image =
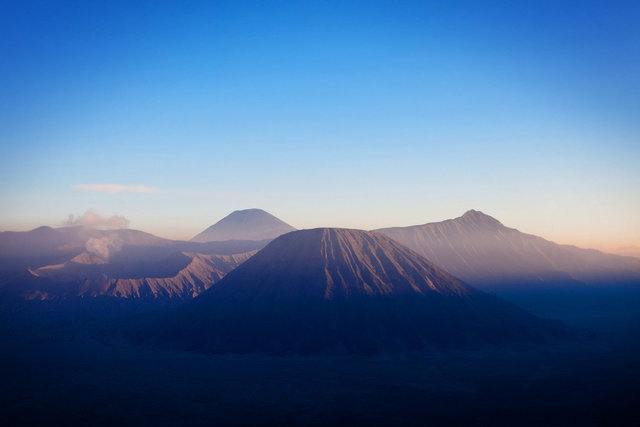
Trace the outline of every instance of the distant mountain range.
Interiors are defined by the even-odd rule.
[[[99,230],[83,227],[50,228],[42,227],[26,232],[0,232],[0,294],[20,295],[25,298],[67,298],[75,296],[110,296],[122,298],[191,298],[203,292],[275,237],[291,232],[293,228],[267,212],[255,208],[232,213],[198,235],[190,242],[167,240],[136,230]],[[430,263],[479,288],[501,294],[531,289],[544,291],[640,284],[640,259],[608,254],[556,243],[503,226],[499,221],[472,209],[459,218],[416,226],[387,228],[376,230],[428,259]],[[339,292],[348,285],[346,276],[332,275],[331,279],[338,284],[332,292]]]
[[[148,269],[145,277],[135,278],[135,274],[118,274],[118,265],[108,264],[98,258],[86,254],[82,254],[63,264],[43,267],[29,271],[35,278],[24,280],[23,295],[28,299],[44,299],[77,297],[96,297],[101,296],[138,299],[159,299],[190,298],[195,297],[212,286],[228,273],[252,256],[255,251],[230,255],[211,255],[188,253],[176,253],[157,263],[155,271]],[[32,288],[28,287],[30,283],[37,285]]]
[[[470,210],[459,218],[416,226],[386,228],[375,230],[414,250],[455,276],[484,289],[495,290],[521,289],[528,288],[565,289],[569,287],[594,286],[635,283],[640,283],[640,259],[602,253],[598,251],[557,244],[536,236],[523,233],[515,229],[507,227],[494,218],[476,210]]]
[[[272,215],[260,209],[247,209],[245,210],[238,210],[233,212],[194,237],[191,241],[196,242],[204,242],[234,240],[252,240],[256,241],[276,238],[281,235],[296,229]]]
[[[48,227],[41,227],[28,232],[0,232],[0,295],[32,299],[50,299],[103,296],[144,299],[192,298],[210,287],[227,273],[267,244],[269,241],[240,241],[236,240],[204,243],[166,240],[137,230],[98,230],[82,227],[68,227],[56,229]]]
[[[509,342],[539,342],[560,332],[553,325],[534,316],[505,301],[472,288],[431,263],[415,252],[380,234],[359,230],[325,228],[291,232],[277,238],[190,304],[167,314],[147,329],[135,334],[135,339],[206,352],[251,352],[256,351],[314,353],[319,352],[357,352],[374,353],[442,346],[446,347]]]
[[[125,246],[164,247],[170,246],[176,242],[169,240],[163,239],[141,231],[124,229],[116,230],[99,230],[86,227],[77,226],[59,228],[41,227],[25,232],[14,232],[8,231],[0,233],[0,271],[23,269],[27,267],[38,267],[43,265],[63,262],[87,250],[87,244],[93,252],[98,253],[103,257],[107,257]]]

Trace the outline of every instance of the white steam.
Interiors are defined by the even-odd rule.
[[[103,217],[92,210],[88,210],[82,215],[76,217],[70,213],[67,220],[62,223],[67,226],[83,226],[100,229],[118,229],[127,228],[129,224],[129,220],[122,216],[114,215],[108,218]]]
[[[117,236],[107,236],[100,238],[91,238],[87,241],[85,246],[87,251],[99,257],[105,261],[108,261],[110,256],[115,253],[122,249],[123,243],[121,239]]]

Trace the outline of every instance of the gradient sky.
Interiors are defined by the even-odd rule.
[[[510,226],[563,243],[614,250],[640,244],[640,3],[636,1],[428,2],[263,1],[257,2],[36,2],[0,1],[0,230],[26,230],[43,224],[58,226],[71,214],[80,215],[90,209],[108,217],[116,213],[130,220],[130,227],[173,238],[189,238],[235,209],[261,207],[298,228],[332,225],[365,228],[423,223],[455,217],[472,208],[482,210]]]

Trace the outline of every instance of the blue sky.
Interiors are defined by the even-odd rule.
[[[557,241],[613,250],[621,246],[640,246],[640,5],[636,2],[537,1],[533,2],[190,2],[3,2],[0,10],[0,229],[23,230],[42,224],[60,225],[69,214],[79,215],[90,209],[107,216],[118,214],[130,219],[130,226],[167,237],[188,238],[236,208],[261,207],[299,228],[330,225],[364,228],[421,223],[455,217],[472,208],[486,211],[506,224]],[[105,185],[135,186],[130,192],[104,191]]]

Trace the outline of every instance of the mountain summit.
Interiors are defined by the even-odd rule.
[[[503,227],[502,223],[496,219],[480,211],[472,209],[464,213],[457,221],[458,223],[470,226],[489,228]]]
[[[476,290],[431,264],[421,256],[385,236],[360,230],[328,228],[320,228],[299,231],[279,237],[252,258],[247,265],[231,273],[231,278],[217,288],[215,294],[224,294],[234,298],[258,298],[283,300],[288,299],[331,300],[370,296],[413,295],[425,296],[435,294],[462,296],[476,294]]]
[[[258,253],[230,273],[191,304],[168,315],[137,336],[158,343],[206,352],[278,352],[311,353],[324,352],[371,353],[403,351],[434,346],[459,346],[544,339],[552,329],[548,324],[505,301],[472,288],[434,265],[416,253],[385,236],[360,230],[322,228],[291,232],[277,238]]]
[[[194,237],[191,241],[196,242],[203,242],[233,240],[251,240],[258,241],[272,239],[296,229],[264,210],[258,209],[247,209],[245,210],[238,210],[233,212]]]

